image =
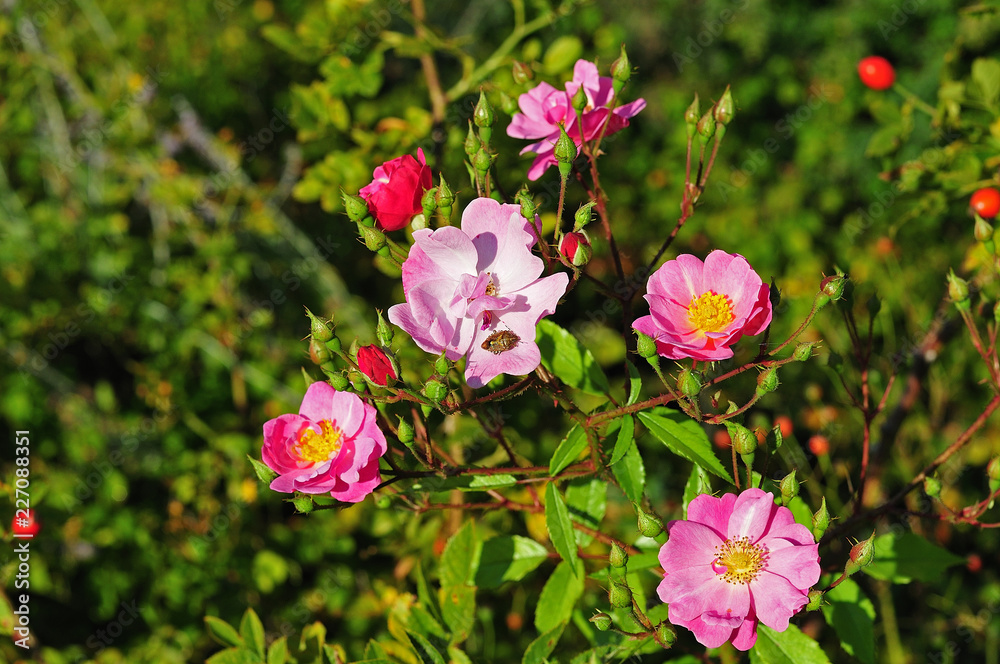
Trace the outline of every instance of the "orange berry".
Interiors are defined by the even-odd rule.
[[[778,426],[783,437],[787,437],[791,435],[793,431],[793,423],[790,417],[786,415],[779,415],[774,419],[774,424]]]
[[[811,436],[808,442],[809,449],[815,456],[822,456],[829,453],[829,441],[825,436],[819,434]]]

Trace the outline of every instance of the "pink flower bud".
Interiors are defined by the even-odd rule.
[[[587,264],[592,257],[593,251],[586,233],[582,232],[570,232],[563,236],[559,246],[559,250],[562,255],[575,266],[582,266]]]
[[[357,361],[360,371],[370,380],[377,385],[386,386],[390,380],[396,380],[398,376],[391,360],[381,348],[373,345],[359,347],[357,354]]]

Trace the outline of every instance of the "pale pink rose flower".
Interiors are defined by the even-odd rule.
[[[690,358],[709,361],[722,360],[734,356],[731,347],[744,335],[753,336],[762,333],[771,321],[770,289],[742,256],[715,249],[703,262],[693,255],[683,254],[665,264],[649,277],[645,298],[650,306],[650,314],[634,321],[633,328],[655,340],[658,354],[670,359]]]
[[[272,490],[289,493],[297,491],[313,494],[328,493],[336,499],[347,502],[360,502],[381,483],[379,460],[387,450],[386,439],[376,424],[377,410],[352,393],[337,391],[326,382],[317,382],[310,385],[300,407],[299,414],[285,414],[266,422],[263,427],[264,441],[261,457],[266,465],[280,475],[269,484]]]
[[[795,522],[790,509],[775,504],[772,494],[755,488],[719,497],[700,495],[689,503],[687,519],[668,523],[669,540],[661,547],[658,557],[665,575],[657,589],[660,599],[668,604],[668,617],[671,623],[690,629],[701,644],[713,649],[730,640],[737,649],[746,651],[756,643],[758,621],[779,632],[787,629],[790,617],[808,604],[808,590],[818,581],[820,574],[818,548],[808,528]]]
[[[389,308],[389,320],[405,330],[424,351],[436,354],[445,353],[450,361],[466,357],[465,381],[473,388],[481,387],[500,374],[526,375],[540,364],[540,353],[535,340],[535,326],[540,319],[553,313],[568,284],[568,277],[564,272],[541,278],[544,262],[530,251],[537,238],[517,205],[501,204],[489,198],[477,198],[464,211],[460,228],[421,229],[413,233],[414,243],[401,270],[406,302]]]
[[[595,138],[607,123],[604,135],[608,136],[629,125],[629,120],[645,108],[645,99],[639,99],[611,110],[607,107],[613,96],[613,78],[599,76],[596,64],[580,59],[574,67],[574,76],[571,82],[566,83],[564,90],[559,90],[544,82],[520,96],[518,101],[521,112],[515,114],[506,132],[512,137],[538,141],[522,149],[521,154],[534,151],[537,155],[528,173],[529,180],[537,180],[549,166],[558,164],[554,155],[554,145],[559,136],[559,126],[563,125],[569,137],[580,147],[584,140],[589,141]],[[581,140],[580,124],[570,101],[582,85],[588,101],[582,114],[583,136]]]

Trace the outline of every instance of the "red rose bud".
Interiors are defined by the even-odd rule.
[[[360,347],[357,352],[357,361],[360,371],[373,383],[380,386],[386,386],[390,380],[398,379],[398,375],[389,356],[379,347],[372,345]]]
[[[432,184],[431,168],[427,165],[422,149],[418,149],[416,158],[410,155],[405,155],[384,163],[375,169],[372,182],[360,190],[359,194],[366,202],[379,227],[387,231],[399,230],[407,226],[412,218],[422,211],[421,200],[425,191],[431,188]]]
[[[11,530],[16,537],[26,538],[25,539],[34,537],[40,531],[40,524],[34,519],[34,510],[29,509],[27,510],[17,510],[12,521]]]
[[[829,297],[830,300],[837,301],[842,297],[846,284],[846,277],[841,274],[828,276],[822,280],[820,287],[822,293]]]
[[[565,234],[560,242],[559,249],[560,253],[575,266],[582,266],[587,264],[592,257],[593,251],[588,237],[584,231],[579,232],[572,232]]]
[[[850,551],[849,560],[845,567],[845,574],[849,577],[872,562],[875,552],[874,542],[875,532],[866,540],[858,542]]]

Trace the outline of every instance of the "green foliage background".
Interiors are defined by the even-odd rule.
[[[601,174],[630,271],[648,261],[676,221],[683,183],[684,111],[695,92],[708,101],[731,83],[738,107],[707,191],[672,252],[737,251],[783,291],[771,338],[784,338],[807,313],[821,276],[839,267],[853,277],[858,312],[877,294],[876,335],[882,373],[923,338],[945,293],[944,273],[976,270],[967,195],[994,178],[1000,159],[1000,112],[990,73],[974,77],[973,62],[1000,47],[1000,21],[995,4],[965,7],[935,0],[844,2],[833,5],[753,0],[582,4],[429,2],[428,15],[445,89],[462,84],[464,62],[483,63],[512,29],[515,9],[553,20],[521,41],[450,107],[444,127],[434,129],[417,56],[429,48],[414,38],[406,3],[357,0],[115,3],[107,0],[7,2],[0,12],[0,417],[6,430],[31,430],[31,492],[43,533],[32,543],[32,662],[200,662],[219,648],[205,633],[205,614],[237,624],[248,606],[259,614],[268,639],[296,635],[318,619],[351,660],[360,658],[370,637],[399,636],[392,617],[409,610],[419,568],[432,569],[461,515],[359,506],[304,515],[259,484],[245,455],[259,455],[262,422],[295,409],[304,390],[302,367],[319,377],[306,355],[304,306],[335,319],[341,339],[373,342],[374,311],[403,300],[400,284],[362,248],[339,206],[340,190],[358,191],[381,161],[424,147],[436,171],[464,175],[461,146],[480,81],[499,110],[525,90],[509,74],[512,58],[533,64],[537,80],[564,81],[577,57],[596,58],[604,72],[624,41],[637,71],[626,92],[649,103],[630,128],[606,142]],[[978,554],[982,571],[953,567],[946,578],[892,586],[874,577],[857,580],[874,602],[877,650],[888,661],[915,661],[929,651],[949,661],[996,661],[1000,634],[997,533],[891,517],[960,555]],[[790,415],[798,443],[823,432],[832,444],[802,492],[837,504],[849,494],[837,479],[857,470],[858,418],[824,357],[784,371],[780,390],[756,407],[751,420],[769,426],[776,414]],[[958,333],[928,370],[925,393],[884,458],[886,487],[872,486],[876,498],[912,476],[978,414],[988,394],[976,355]],[[500,594],[481,594],[466,650],[475,661],[516,661],[535,636],[533,607],[556,561],[548,561]],[[555,317],[591,349],[615,384],[621,384],[624,347],[614,327],[594,325],[604,303],[581,287]],[[499,413],[524,457],[548,459],[568,427],[544,405],[526,396]],[[869,92],[857,81],[856,62],[872,52],[893,60],[900,80],[929,103],[951,108],[946,125],[935,127],[892,94]],[[680,517],[678,498],[689,471],[646,434],[641,440],[650,501],[667,519]],[[959,506],[984,495],[984,464],[1000,443],[993,423],[968,447],[941,495]],[[497,533],[544,540],[544,522],[502,512],[477,523],[480,538]],[[496,132],[500,182],[515,189],[530,162],[501,130]],[[820,317],[815,338],[845,357],[844,376],[853,379],[844,324],[833,306]],[[469,462],[486,460],[497,451],[460,421],[446,440]],[[604,526],[630,542],[637,538],[628,501],[611,491]],[[10,634],[9,599],[16,562],[7,543],[0,555],[0,634]],[[116,620],[123,603],[134,602],[142,617],[108,645],[95,636]],[[799,622],[835,660],[849,661],[816,613]],[[427,376],[430,360],[416,348],[397,342],[404,365]],[[0,483],[12,499],[13,440],[5,438]],[[600,583],[587,583],[581,607],[606,607]],[[594,269],[613,274],[607,248],[597,242]],[[3,635],[0,659],[24,657]],[[582,616],[568,627],[582,644],[587,628]],[[466,180],[459,185],[459,210],[474,195]],[[533,190],[556,182],[551,171]]]

